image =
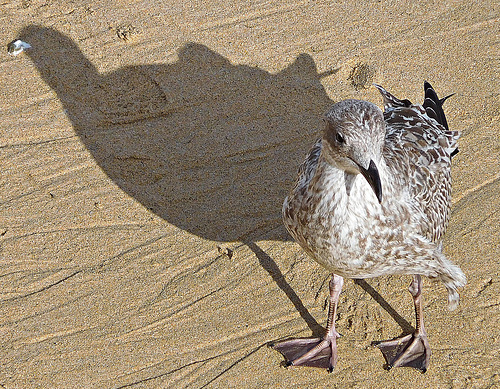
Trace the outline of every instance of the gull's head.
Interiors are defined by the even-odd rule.
[[[382,111],[375,105],[366,101],[354,100],[344,100],[334,105],[325,116],[325,128],[323,136],[323,153],[327,162],[349,174],[362,174],[371,186],[380,202],[382,201],[382,193],[381,182],[377,165],[381,161],[385,135],[385,124]]]

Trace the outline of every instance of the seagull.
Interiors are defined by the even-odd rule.
[[[422,105],[398,99],[379,85],[375,85],[382,95],[384,102],[384,112],[371,102],[350,99],[336,103],[325,115],[323,136],[317,140],[299,169],[296,183],[284,202],[282,211],[284,223],[288,231],[308,255],[331,273],[329,309],[325,336],[321,338],[306,338],[285,340],[272,346],[287,359],[286,366],[304,366],[325,368],[332,372],[337,362],[337,339],[339,335],[335,328],[337,306],[344,278],[363,279],[392,274],[409,274],[414,276],[409,289],[413,299],[416,316],[416,325],[414,333],[393,340],[374,343],[384,355],[388,368],[408,366],[425,372],[428,368],[431,351],[424,326],[422,310],[422,275],[442,282],[448,291],[448,306],[451,311],[458,306],[459,298],[457,289],[467,284],[465,274],[442,253],[442,240],[448,224],[451,202],[451,157],[458,152],[457,143],[459,132],[449,130],[442,106],[449,96],[439,99],[431,84],[424,82],[425,99]]]

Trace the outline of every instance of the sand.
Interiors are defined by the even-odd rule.
[[[345,1],[242,1],[235,4],[219,1],[139,1],[53,2],[28,0],[0,3],[0,41],[5,50],[0,56],[0,295],[0,388],[305,388],[500,388],[500,199],[499,6],[497,1]],[[444,105],[450,128],[461,131],[460,150],[453,163],[453,209],[443,251],[467,274],[468,284],[461,292],[460,308],[449,313],[444,286],[424,280],[425,321],[433,353],[427,374],[407,368],[385,371],[383,355],[370,344],[411,330],[414,323],[408,276],[385,277],[358,283],[347,281],[339,305],[339,364],[332,375],[317,369],[284,369],[282,356],[266,344],[286,337],[318,334],[325,323],[329,275],[298,248],[281,224],[280,206],[294,179],[297,167],[320,130],[321,116],[332,103],[346,98],[366,99],[382,106],[382,99],[371,83],[379,83],[397,96],[421,103],[424,79],[430,81],[441,96],[456,92]],[[16,57],[7,55],[7,43],[19,38],[34,46]]]

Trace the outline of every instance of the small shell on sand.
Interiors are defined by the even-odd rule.
[[[20,40],[16,40],[8,44],[7,48],[10,55],[15,56],[19,55],[23,50],[31,48],[31,45],[23,41]]]

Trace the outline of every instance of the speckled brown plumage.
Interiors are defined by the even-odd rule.
[[[360,279],[390,274],[404,274],[423,275],[443,282],[448,291],[449,309],[455,309],[459,300],[457,289],[467,283],[461,269],[449,261],[441,251],[442,241],[449,219],[451,187],[451,156],[456,152],[459,133],[448,129],[442,106],[445,99],[439,99],[429,83],[424,83],[425,99],[423,105],[412,104],[409,100],[400,100],[376,84],[384,99],[385,113],[373,104],[365,101],[349,100],[336,103],[326,115],[323,137],[317,140],[299,171],[297,182],[283,204],[283,220],[290,234],[312,258],[337,276]],[[412,285],[417,310],[417,296],[420,305],[421,280],[418,276]],[[426,360],[421,367],[401,362],[400,366],[413,366],[425,371],[431,350],[427,350]]]

